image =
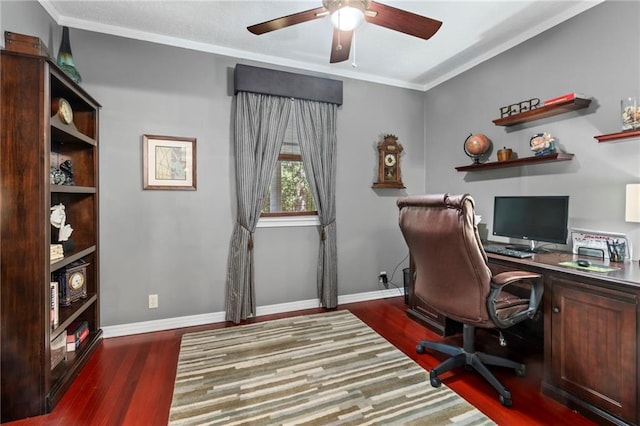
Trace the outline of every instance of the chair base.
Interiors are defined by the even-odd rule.
[[[457,367],[462,366],[474,369],[498,391],[500,402],[507,407],[512,405],[511,394],[506,388],[489,370],[485,365],[492,365],[510,368],[513,368],[518,376],[524,376],[526,369],[525,365],[509,359],[485,353],[475,351],[475,327],[470,325],[463,325],[463,347],[459,347],[436,342],[424,341],[420,341],[417,347],[417,353],[424,353],[425,347],[452,356],[434,368],[430,372],[430,382],[433,387],[439,387],[441,382],[438,376]]]

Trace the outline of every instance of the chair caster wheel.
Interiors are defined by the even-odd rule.
[[[526,368],[524,366],[520,369],[516,369],[515,372],[518,377],[524,377],[526,373]]]
[[[433,371],[431,371],[430,374],[430,383],[432,387],[436,388],[440,387],[442,383],[440,379],[438,378],[436,373]]]
[[[418,354],[422,354],[424,353],[424,349],[422,345],[420,344],[419,343],[416,347],[416,350]]]
[[[512,402],[511,395],[509,391],[505,391],[504,393],[500,395],[499,399],[502,405],[506,407],[508,407],[512,406]]]

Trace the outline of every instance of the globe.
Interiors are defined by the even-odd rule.
[[[466,155],[473,159],[475,165],[480,163],[480,158],[489,150],[490,146],[490,142],[486,135],[482,134],[471,134],[467,138],[464,143],[464,150]]]

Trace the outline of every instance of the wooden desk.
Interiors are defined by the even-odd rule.
[[[607,261],[591,260],[595,264],[605,265],[620,268],[612,272],[598,273],[559,265],[560,262],[575,261],[578,257],[568,253],[537,254],[532,258],[520,259],[492,254],[488,254],[490,267],[494,273],[516,269],[537,272],[544,276],[545,289],[543,299],[544,349],[544,375],[542,383],[542,392],[599,423],[638,425],[640,405],[640,348],[638,344],[640,340],[640,267],[637,261],[611,264]],[[408,314],[431,328],[445,335],[455,332],[456,323],[434,312],[429,306],[419,306],[413,295],[413,283],[410,279]]]

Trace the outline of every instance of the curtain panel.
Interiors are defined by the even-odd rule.
[[[239,92],[236,97],[235,126],[235,141],[234,146],[237,201],[237,218],[231,238],[227,269],[226,319],[235,323],[256,314],[253,253],[253,237],[282,143],[291,109],[291,100],[287,98],[253,93]]]
[[[337,304],[337,258],[335,192],[336,180],[336,147],[337,143],[336,128],[337,104],[300,100],[296,100],[294,106],[298,139],[306,175],[318,212],[320,224],[320,241],[317,271],[317,282],[318,296],[323,307],[328,308],[335,308]]]

